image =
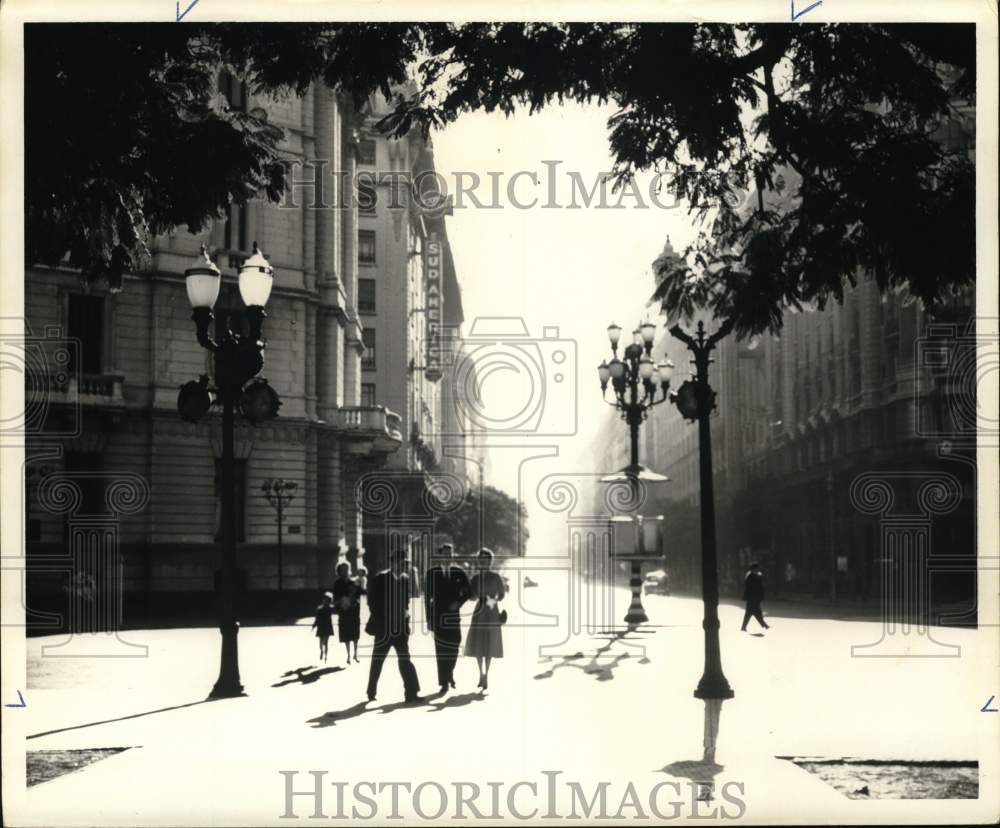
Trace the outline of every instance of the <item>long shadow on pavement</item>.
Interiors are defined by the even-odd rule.
[[[430,705],[434,697],[424,696],[413,702],[404,701],[376,706],[369,706],[369,702],[363,701],[342,710],[329,712],[309,720],[305,723],[311,724],[316,728],[334,726],[339,723],[369,713],[377,713],[383,715],[405,708],[416,708]]]
[[[291,677],[271,685],[271,687],[279,687],[286,686],[290,684],[308,684],[316,682],[321,676],[329,674],[339,672],[345,669],[341,666],[316,669],[309,672],[306,672],[312,668],[297,668],[282,675]]]
[[[117,722],[190,707],[215,701],[224,700],[209,698],[198,701],[166,707],[104,720],[60,728],[29,735],[25,739],[33,739],[64,732]]]
[[[482,693],[476,692],[451,696],[441,703],[437,703],[436,699],[441,698],[440,694],[421,697],[418,701],[412,702],[403,701],[377,706],[369,706],[369,702],[364,701],[339,711],[332,711],[306,721],[309,724],[313,724],[315,728],[329,727],[367,713],[376,713],[383,715],[402,709],[411,708],[428,707],[427,712],[440,712],[444,710],[463,707],[486,698]]]
[[[431,704],[429,712],[439,712],[448,709],[466,706],[476,701],[486,698],[482,693],[476,692],[474,693],[467,693],[448,697],[447,700],[439,704]]]

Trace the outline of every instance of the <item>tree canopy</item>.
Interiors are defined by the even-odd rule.
[[[961,117],[956,101],[974,107],[975,31],[973,24],[769,24],[474,23],[468,24],[244,24],[133,26],[30,25],[26,28],[27,262],[56,262],[66,255],[89,276],[115,276],[135,265],[149,236],[181,224],[196,232],[228,205],[259,193],[277,201],[285,185],[277,147],[281,136],[262,111],[234,112],[219,101],[214,84],[219,65],[229,66],[256,91],[302,93],[318,78],[360,103],[377,90],[395,101],[395,110],[381,125],[392,134],[441,128],[466,112],[532,110],[562,101],[613,103],[608,135],[619,182],[639,170],[654,170],[704,221],[695,243],[678,258],[663,262],[656,297],[673,316],[708,308],[742,335],[780,328],[784,308],[839,299],[859,271],[871,272],[882,290],[905,289],[931,307],[974,280],[974,168],[967,146],[941,140],[941,129]],[[753,193],[749,206],[733,192]]]
[[[491,486],[482,486],[480,490],[469,490],[458,509],[439,518],[438,530],[444,534],[450,536],[458,551],[464,555],[472,555],[484,544],[500,554],[522,554],[524,545],[530,536],[526,525],[527,513],[524,505],[501,490]]]

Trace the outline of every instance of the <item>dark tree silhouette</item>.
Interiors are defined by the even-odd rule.
[[[466,555],[472,555],[484,544],[499,554],[521,554],[530,534],[526,526],[527,512],[523,505],[503,491],[491,486],[484,486],[479,490],[470,490],[457,510],[441,518],[438,527],[441,532],[450,536],[458,551]]]
[[[89,276],[116,276],[136,263],[150,235],[179,224],[196,231],[228,204],[259,192],[276,201],[285,185],[276,149],[281,135],[260,112],[235,113],[218,104],[213,85],[219,65],[229,66],[255,90],[304,92],[311,80],[321,78],[360,104],[377,89],[394,99],[395,110],[381,126],[396,135],[442,127],[464,112],[532,110],[560,101],[614,103],[608,132],[619,183],[638,170],[659,170],[663,184],[684,198],[706,224],[689,250],[663,264],[657,297],[673,315],[689,315],[697,307],[708,308],[742,335],[780,328],[784,308],[841,298],[845,285],[863,271],[873,274],[882,290],[905,289],[932,308],[974,280],[974,167],[968,147],[940,140],[974,106],[975,30],[972,24],[770,24],[475,23],[471,24],[288,24],[29,26],[26,31],[27,262],[56,262],[65,254]]]

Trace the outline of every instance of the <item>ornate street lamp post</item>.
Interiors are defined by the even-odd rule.
[[[622,329],[612,322],[607,331],[612,350],[611,362],[602,361],[597,370],[604,400],[616,408],[628,426],[630,438],[630,463],[616,474],[602,478],[602,482],[614,482],[626,479],[632,488],[633,502],[638,503],[638,482],[666,482],[668,478],[641,466],[638,461],[639,428],[652,408],[668,399],[673,366],[669,359],[656,365],[651,357],[656,328],[654,324],[646,321],[633,331],[633,341],[622,351],[622,359],[617,358]],[[635,557],[631,562],[631,580],[632,600],[624,622],[631,626],[647,622],[648,618],[641,603],[641,560]],[[606,400],[606,392],[609,381],[613,387],[614,401]],[[657,399],[658,392],[663,394]]]
[[[725,322],[716,333],[706,337],[704,323],[699,320],[696,335],[692,337],[675,324],[670,330],[671,334],[685,344],[694,356],[695,374],[693,379],[685,381],[677,390],[675,400],[678,409],[684,418],[691,421],[697,420],[699,428],[700,496],[701,507],[703,622],[704,636],[704,669],[702,677],[694,693],[694,697],[705,700],[720,700],[734,698],[734,693],[722,671],[719,637],[718,601],[719,597],[715,526],[710,416],[715,406],[715,393],[708,384],[708,366],[712,361],[709,355],[717,343],[731,331],[733,323]]]
[[[178,398],[178,411],[184,420],[195,422],[205,415],[214,403],[222,406],[221,538],[220,629],[222,639],[219,676],[210,694],[214,698],[243,695],[238,666],[236,580],[236,534],[234,439],[234,422],[237,409],[253,424],[274,418],[281,403],[276,393],[259,374],[264,364],[261,334],[266,305],[273,283],[273,270],[254,242],[253,254],[240,268],[238,282],[240,294],[246,307],[244,314],[248,330],[235,332],[228,325],[218,342],[212,335],[213,310],[221,288],[222,275],[210,258],[204,245],[194,265],[185,271],[187,294],[192,306],[198,343],[214,355],[215,387],[209,387],[209,378],[205,376],[182,385]]]
[[[283,591],[283,547],[282,543],[283,529],[283,511],[294,499],[298,484],[294,481],[289,481],[279,478],[265,480],[260,489],[264,496],[277,513],[278,561],[278,592]]]

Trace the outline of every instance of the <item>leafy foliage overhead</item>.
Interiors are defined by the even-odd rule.
[[[931,307],[974,280],[974,168],[968,146],[941,141],[941,127],[962,119],[955,102],[974,105],[975,32],[969,24],[816,25],[789,24],[481,24],[434,30],[430,57],[422,63],[422,90],[394,116],[403,129],[413,119],[437,127],[470,110],[512,112],[517,104],[535,109],[560,100],[611,102],[618,108],[608,124],[619,183],[638,170],[659,170],[666,187],[684,197],[703,221],[703,231],[682,257],[662,263],[657,297],[671,316],[689,317],[698,308],[708,308],[742,335],[780,329],[783,309],[840,298],[860,270],[873,273],[881,289],[904,288]]]
[[[219,103],[214,84],[219,65],[229,66],[256,91],[301,93],[318,77],[359,105],[376,90],[397,101],[382,127],[396,135],[442,127],[466,112],[532,110],[563,101],[613,103],[608,135],[619,182],[638,170],[660,170],[665,185],[684,197],[705,223],[695,242],[680,258],[662,261],[656,298],[676,317],[707,307],[742,335],[780,328],[784,308],[839,299],[858,271],[872,272],[882,290],[904,288],[931,307],[974,280],[974,168],[968,146],[940,135],[962,120],[955,102],[974,106],[975,34],[972,24],[802,24],[444,23],[440,24],[247,24],[132,26],[33,25],[26,28],[27,260],[57,262],[65,253],[90,276],[112,276],[134,265],[150,235],[179,224],[197,231],[228,204],[258,193],[277,200],[285,183],[277,158],[281,134],[261,112],[237,113]]]
[[[219,94],[218,77],[222,68],[245,80],[254,92],[303,94],[312,80],[322,78],[360,105],[375,90],[391,96],[392,87],[404,81],[421,33],[415,27],[390,25],[238,24],[188,25],[29,24],[25,27],[26,263],[59,264],[65,257],[89,279],[104,277],[119,285],[122,274],[139,266],[151,237],[180,225],[198,232],[229,205],[259,195],[277,202],[285,189],[285,177],[279,147],[284,130],[268,122],[265,110],[237,111]]]
[[[442,534],[450,536],[458,552],[463,555],[473,555],[482,546],[487,546],[501,554],[520,554],[530,535],[526,525],[527,515],[525,506],[501,490],[491,486],[484,486],[479,490],[469,490],[458,509],[440,517],[438,529]]]

